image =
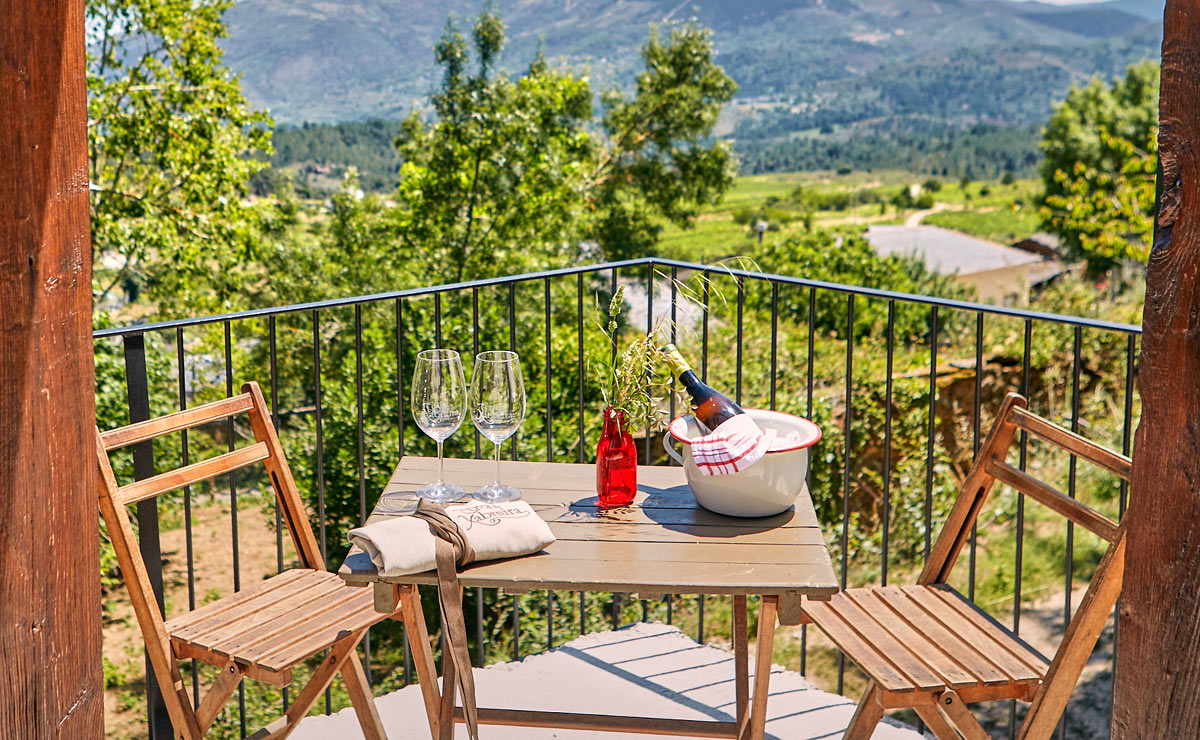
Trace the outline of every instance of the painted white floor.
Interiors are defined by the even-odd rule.
[[[700,645],[673,627],[660,624],[639,623],[618,630],[584,635],[550,652],[532,655],[518,662],[499,664],[474,671],[480,706],[681,718],[731,720],[734,709],[733,656],[718,648]],[[849,699],[820,691],[796,673],[773,666],[768,707],[767,737],[776,740],[837,740],[851,718],[854,707]],[[419,688],[414,685],[376,700],[390,740],[428,740],[429,734]],[[620,740],[647,740],[661,736],[485,726],[480,727],[481,740]],[[297,740],[357,740],[362,737],[352,708],[333,715],[311,717],[303,721],[291,737]],[[873,736],[874,740],[921,740],[921,735],[911,728],[885,719]],[[455,738],[467,738],[465,727],[458,725]]]

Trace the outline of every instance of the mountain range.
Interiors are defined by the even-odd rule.
[[[630,85],[642,63],[637,53],[653,26],[691,20],[711,28],[718,61],[740,85],[738,98],[723,117],[719,134],[745,140],[767,140],[868,128],[874,133],[925,126],[1026,125],[1042,122],[1072,82],[1118,74],[1130,63],[1160,55],[1162,0],[1129,0],[1083,5],[1058,5],[1000,0],[498,0],[492,3],[507,25],[508,41],[500,66],[519,75],[540,47],[552,62],[587,72],[595,90]],[[423,101],[439,79],[431,48],[450,21],[466,32],[484,3],[474,0],[240,0],[225,14],[231,36],[224,41],[228,64],[242,76],[244,88],[255,105],[269,108],[278,123],[397,119]]]

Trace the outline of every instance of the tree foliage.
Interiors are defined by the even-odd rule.
[[[715,202],[732,182],[732,159],[724,144],[706,142],[723,104],[731,98],[737,86],[714,62],[709,32],[690,25],[672,28],[665,40],[655,31],[642,51],[646,67],[631,98],[616,90],[603,95],[602,135],[593,129],[594,98],[587,77],[571,70],[551,68],[540,54],[518,80],[495,68],[506,38],[500,17],[489,11],[479,15],[471,34],[474,59],[463,34],[449,23],[434,53],[444,72],[441,86],[432,97],[432,120],[411,113],[397,142],[404,161],[397,192],[396,233],[405,257],[422,265],[423,273],[458,279],[545,266],[575,255],[579,242],[595,239],[610,257],[650,251],[663,218],[685,226],[700,205]]]
[[[1151,239],[1157,155],[1159,65],[1153,61],[1130,66],[1125,77],[1108,84],[1095,78],[1087,86],[1073,87],[1064,101],[1057,106],[1043,134],[1042,147],[1045,157],[1041,172],[1046,190],[1039,208],[1044,226],[1058,234],[1073,256],[1086,259],[1092,272],[1101,271],[1123,259],[1147,260]]]
[[[266,163],[247,155],[270,152],[270,119],[265,113],[251,110],[237,79],[224,65],[218,39],[227,34],[220,16],[233,0],[88,0],[87,7],[90,35],[87,78],[93,265],[99,265],[98,301],[120,285],[144,285],[162,311],[178,306],[216,310],[224,308],[237,293],[255,238],[253,210],[244,203],[249,177]]]

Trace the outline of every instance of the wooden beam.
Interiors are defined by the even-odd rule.
[[[0,0],[0,191],[0,664],[0,738],[101,738],[103,721],[98,526],[95,486],[91,265],[87,168],[84,15],[84,0]]]
[[[1195,105],[1200,96],[1200,13],[1194,0],[1167,0],[1165,8],[1160,105],[1158,214],[1148,268],[1141,357],[1138,380],[1143,410],[1134,445],[1130,506],[1126,514],[1127,545],[1124,590],[1121,601],[1111,738],[1200,738],[1200,567],[1200,320],[1200,114]]]

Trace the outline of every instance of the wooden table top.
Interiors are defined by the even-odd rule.
[[[540,553],[525,557],[471,564],[459,573],[463,587],[495,587],[515,591],[535,589],[612,591],[644,594],[726,594],[802,596],[825,600],[838,590],[838,581],[807,490],[802,491],[793,509],[772,517],[748,519],[724,516],[700,508],[688,488],[682,467],[640,466],[638,472],[638,491],[633,506],[605,511],[597,507],[594,465],[501,461],[501,481],[522,489],[523,497],[548,524],[558,540]],[[397,467],[367,522],[402,514],[415,507],[414,490],[436,478],[437,458],[408,456]],[[354,546],[338,573],[350,584],[365,585],[379,582],[436,584],[435,572],[388,578],[380,577],[369,557]],[[445,477],[470,491],[492,481],[494,462],[487,460],[445,459]]]

